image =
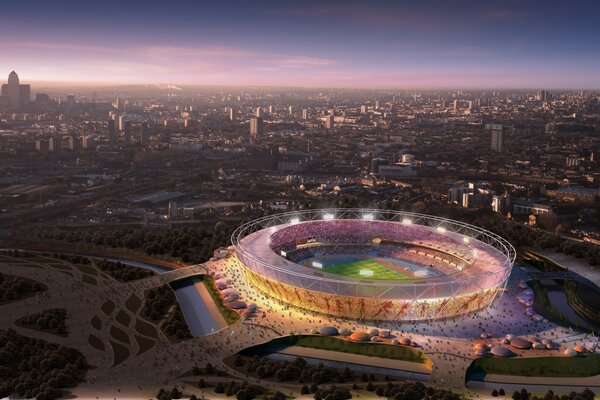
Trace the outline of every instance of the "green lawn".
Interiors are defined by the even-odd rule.
[[[411,278],[373,260],[367,259],[357,261],[344,263],[337,263],[323,268],[323,271],[328,273],[350,277],[367,279],[390,280],[406,280]],[[373,274],[371,275],[365,274],[366,271]]]
[[[424,364],[431,367],[431,360],[419,350],[408,346],[395,345],[380,343],[360,343],[332,337],[316,335],[293,335],[274,339],[269,342],[242,350],[240,354],[247,356],[261,355],[262,356],[280,351],[285,348],[291,346],[296,346],[355,354],[367,356],[414,362]]]
[[[546,357],[524,358],[481,358],[474,360],[467,371],[467,375],[497,374],[504,375],[512,375],[538,377],[584,377],[598,375],[600,374],[600,356],[591,354],[581,357]]]

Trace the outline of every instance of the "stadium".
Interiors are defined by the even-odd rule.
[[[247,223],[239,227],[232,235],[232,244],[249,283],[265,294],[289,304],[318,313],[357,320],[414,321],[460,316],[489,306],[497,294],[504,290],[515,258],[515,251],[511,244],[499,236],[475,226],[439,217],[400,211],[357,209],[328,209],[324,210],[308,210],[271,215]]]

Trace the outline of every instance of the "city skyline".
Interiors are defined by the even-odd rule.
[[[144,84],[165,83],[226,86],[273,86],[371,88],[509,88],[592,89],[600,87],[600,78],[596,72],[600,56],[600,45],[595,41],[600,29],[594,22],[600,6],[589,1],[547,3],[514,1],[481,3],[472,1],[444,2],[434,0],[411,5],[382,1],[373,3],[328,1],[323,3],[299,2],[280,3],[268,1],[222,5],[178,1],[165,11],[160,2],[151,2],[145,7],[111,1],[96,5],[63,1],[51,4],[35,1],[5,5],[5,16],[0,19],[0,32],[7,40],[0,46],[9,56],[0,61],[0,70],[15,70],[29,82],[64,82],[95,84]],[[35,15],[25,14],[35,8]]]

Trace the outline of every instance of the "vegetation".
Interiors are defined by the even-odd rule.
[[[3,304],[20,300],[32,296],[38,292],[46,290],[45,286],[35,281],[28,279],[0,273],[0,304]]]
[[[278,382],[291,381],[302,383],[312,383],[317,385],[325,383],[344,383],[355,378],[354,373],[348,369],[341,371],[327,367],[321,364],[317,366],[311,366],[302,358],[298,357],[293,362],[289,361],[277,361],[257,355],[249,359],[238,355],[234,358],[233,362],[236,368],[244,371],[251,376],[261,379],[266,379],[277,380]]]
[[[151,276],[154,274],[152,271],[141,268],[134,267],[124,264],[120,262],[116,262],[105,260],[103,260],[98,263],[98,267],[104,272],[121,282],[127,282],[146,278]]]
[[[6,331],[0,331],[0,387],[0,397],[6,397],[13,394],[25,398],[35,398],[39,400],[50,400],[65,396],[63,389],[73,387],[83,381],[88,365],[82,354],[73,349],[68,348],[39,339],[34,339],[19,335],[14,330],[10,329]]]
[[[228,325],[234,324],[236,322],[240,319],[239,313],[225,305],[222,297],[214,283],[214,277],[207,275],[202,275],[194,279],[198,279],[202,280],[208,292],[211,296],[225,320]]]
[[[594,392],[589,389],[586,389],[579,393],[572,391],[568,395],[564,395],[560,396],[556,394],[550,389],[544,396],[540,397],[536,395],[531,395],[525,388],[520,391],[515,391],[512,395],[512,400],[594,400],[595,396]],[[497,393],[503,397],[505,394],[501,388],[501,392]]]
[[[422,352],[411,347],[376,343],[359,343],[327,336],[305,335],[295,335],[275,339],[265,344],[256,346],[245,350],[240,354],[245,355],[263,354],[271,352],[274,349],[286,346],[297,346],[348,353],[399,360],[409,361],[431,365],[430,361]]]
[[[124,248],[142,251],[149,255],[160,255],[180,258],[184,262],[193,262],[197,263],[207,261],[212,255],[213,250],[219,247],[227,246],[230,242],[230,236],[233,231],[234,227],[222,222],[217,222],[211,231],[197,228],[167,229],[158,230],[154,229],[125,228],[115,229],[65,229],[57,228],[47,229],[41,228],[33,232],[33,236],[39,239],[48,240],[65,241],[71,243],[84,243],[115,248]]]
[[[215,393],[224,394],[229,397],[235,395],[237,400],[250,400],[255,398],[266,393],[266,389],[264,387],[252,384],[248,384],[248,382],[240,382],[230,381],[227,385],[222,382],[218,382],[214,389]],[[283,398],[285,399],[285,395]]]
[[[524,358],[480,358],[473,361],[467,370],[467,376],[476,377],[480,377],[486,374],[515,375],[519,376],[542,377],[584,377],[600,375],[600,355],[592,354],[579,357],[546,357]]]
[[[144,318],[154,322],[160,322],[166,318],[162,325],[163,331],[170,337],[178,339],[187,339],[192,337],[179,305],[175,296],[169,285],[159,287],[148,290],[145,294],[145,302],[141,313]],[[168,316],[170,309],[172,312]]]
[[[375,394],[380,397],[390,398],[394,400],[413,400],[418,399],[441,400],[460,400],[461,396],[448,390],[436,389],[426,386],[419,382],[405,382],[407,383],[396,384],[388,383],[383,386],[374,387]]]
[[[61,336],[67,336],[68,332],[66,325],[67,313],[65,309],[48,309],[50,310],[45,310],[39,313],[24,317],[18,320],[17,324],[24,327],[51,333]]]

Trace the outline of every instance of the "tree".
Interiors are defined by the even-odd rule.
[[[494,397],[498,397],[498,392],[495,388],[491,393],[492,396]]]
[[[373,383],[370,381],[369,381],[366,388],[367,391],[372,392],[375,390],[374,387]]]
[[[225,388],[222,382],[218,382],[214,389],[215,393],[217,393],[221,394],[225,392]]]

